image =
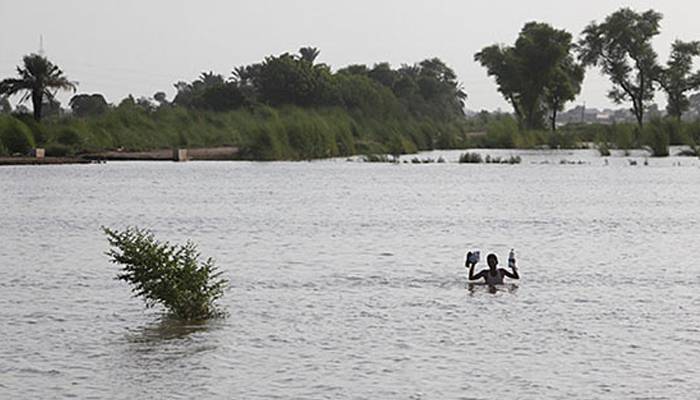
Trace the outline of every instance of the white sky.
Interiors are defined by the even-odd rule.
[[[453,0],[228,0],[127,0],[111,1],[89,0],[0,0],[0,78],[12,76],[23,55],[38,50],[40,33],[44,38],[45,54],[63,69],[68,77],[79,82],[79,93],[103,93],[109,102],[117,102],[130,93],[139,98],[163,90],[172,98],[176,80],[192,80],[202,71],[211,70],[228,76],[234,66],[257,62],[267,55],[297,50],[301,46],[312,45],[322,50],[319,60],[337,68],[353,63],[373,64],[384,61],[397,65],[416,62],[429,57],[438,56],[455,69],[469,96],[467,107],[471,109],[510,109],[497,92],[495,85],[473,58],[475,52],[492,43],[513,43],[522,24],[535,19],[572,32],[576,38],[589,21],[601,19],[624,5],[641,11],[652,8],[663,13],[662,32],[656,40],[656,48],[664,62],[673,39],[700,40],[700,29],[697,24],[700,2],[675,0],[663,1],[621,1],[601,0],[572,1],[538,0],[514,1],[495,0],[476,2]],[[605,107],[611,105],[605,95],[610,85],[597,71],[589,69],[582,94],[575,103],[586,102],[589,107]],[[70,95],[65,94],[59,97],[65,106]],[[662,95],[657,100],[665,105]]]

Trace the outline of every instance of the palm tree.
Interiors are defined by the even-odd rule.
[[[208,72],[202,72],[197,80],[193,82],[195,86],[200,86],[206,88],[214,87],[223,85],[226,82],[222,75],[214,73],[212,70]]]
[[[300,59],[303,61],[309,62],[310,64],[314,64],[315,60],[319,56],[320,52],[321,51],[316,48],[312,47],[304,47],[300,49],[299,50]]]
[[[26,92],[21,99],[20,104],[28,99],[30,97],[33,105],[33,113],[35,120],[40,121],[42,114],[42,105],[44,99],[52,100],[58,90],[71,90],[75,93],[77,83],[70,81],[64,76],[62,71],[45,57],[37,54],[30,54],[23,57],[24,67],[17,66],[17,71],[20,77],[18,78],[10,78],[0,81],[0,95],[5,95],[10,96],[22,92]]]

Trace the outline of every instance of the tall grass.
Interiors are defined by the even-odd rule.
[[[700,122],[682,123],[667,119],[650,121],[641,132],[634,124],[592,125],[572,124],[555,131],[521,131],[516,120],[508,115],[499,115],[486,120],[486,134],[472,136],[474,122],[467,119],[439,120],[427,117],[384,115],[334,107],[314,108],[256,106],[227,112],[192,110],[168,105],[151,112],[129,102],[125,102],[103,115],[83,118],[55,118],[39,123],[26,116],[0,116],[0,154],[24,153],[34,145],[46,148],[48,156],[62,156],[113,149],[148,150],[178,147],[202,147],[235,146],[240,148],[240,158],[252,160],[298,160],[366,154],[408,154],[424,150],[478,148],[579,148],[588,143],[596,143],[600,149],[628,149],[645,147],[658,156],[668,155],[668,144],[681,144],[696,148],[700,140]]]
[[[25,154],[35,146],[35,138],[28,126],[18,119],[11,116],[4,115],[0,115],[0,155],[6,155],[18,153],[21,154]]]
[[[494,148],[503,148],[507,149],[516,148],[524,149],[539,148],[564,148],[568,149],[581,147],[581,141],[576,133],[566,130],[555,131],[529,130],[522,130],[514,118],[506,115],[495,118],[490,121],[486,127],[486,135],[473,139],[471,147]]]
[[[436,120],[427,118],[366,115],[359,111],[349,111],[339,108],[303,108],[288,106],[274,108],[263,106],[226,112],[191,110],[179,107],[162,107],[154,111],[148,111],[134,104],[126,102],[102,115],[84,118],[72,118],[50,119],[39,124],[29,120],[17,121],[39,145],[47,148],[48,155],[68,155],[112,149],[120,149],[137,151],[178,147],[211,147],[228,145],[240,147],[240,158],[254,160],[297,160],[365,154],[404,154],[436,148],[452,148],[467,147],[466,120]]]

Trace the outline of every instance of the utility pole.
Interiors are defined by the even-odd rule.
[[[40,35],[39,48],[38,53],[40,56],[44,56],[45,53],[44,49],[43,40],[43,34]]]

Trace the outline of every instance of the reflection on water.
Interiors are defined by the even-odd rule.
[[[160,320],[146,325],[134,331],[130,330],[126,333],[127,341],[137,344],[156,344],[167,341],[185,339],[192,334],[197,333],[204,333],[216,326],[216,320],[208,321],[183,321],[171,318],[167,316],[163,316]]]
[[[524,162],[519,166],[438,164],[365,164],[337,161],[294,163],[116,163],[38,168],[0,168],[0,388],[0,398],[176,398],[307,399],[504,398],[537,399],[642,398],[685,399],[700,391],[697,369],[700,350],[697,337],[700,320],[700,265],[695,261],[700,230],[700,160],[650,159],[649,166],[631,166],[625,157],[610,157],[608,166],[594,152],[584,151],[519,152]],[[205,256],[213,256],[232,285],[220,302],[230,316],[203,324],[184,324],[166,319],[130,296],[129,287],[113,278],[117,271],[104,255],[107,245],[99,226],[122,228],[128,224],[151,228],[159,238],[180,242],[192,238]],[[463,257],[467,248],[488,249],[505,256],[512,247],[518,251],[521,280],[496,287],[467,283]],[[438,152],[427,157],[456,160],[460,152]],[[513,151],[484,151],[507,158]],[[560,160],[585,161],[581,165],[562,164]]]
[[[500,292],[513,294],[517,292],[519,286],[514,283],[506,283],[498,285],[490,285],[485,283],[479,282],[469,282],[467,286],[468,291],[471,297],[472,295],[480,293],[485,293],[496,294]]]

